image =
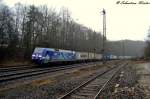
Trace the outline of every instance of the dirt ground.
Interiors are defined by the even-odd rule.
[[[140,87],[141,85],[144,90],[146,95],[145,99],[150,99],[150,62],[146,62],[144,63],[139,63],[136,65],[136,69],[138,76],[139,74],[139,78],[138,82],[140,85]]]

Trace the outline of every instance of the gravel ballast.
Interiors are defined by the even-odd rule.
[[[136,70],[135,65],[132,64],[131,66],[131,64],[127,66],[122,69],[113,79],[105,89],[100,96],[100,99],[144,99],[145,95],[145,92],[144,91],[138,83],[139,76],[137,74]]]

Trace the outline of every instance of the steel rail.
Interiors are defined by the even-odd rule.
[[[83,64],[63,65],[63,66],[57,66],[57,67],[44,67],[44,68],[28,68],[28,69],[25,69],[25,70],[23,69],[22,70],[19,69],[18,71],[17,70],[16,71],[13,70],[13,71],[11,70],[6,72],[2,72],[3,74],[0,74],[0,78],[3,77],[7,76],[8,77],[8,76],[19,75],[19,74],[30,73],[30,72],[42,71],[42,70],[46,70],[46,69],[49,70],[49,69],[58,69],[58,68],[68,67],[68,66],[75,66],[76,65],[76,66],[79,66]],[[91,63],[88,63],[91,64]],[[84,65],[84,64],[83,65]]]
[[[30,71],[30,72],[21,73],[17,74],[17,73],[12,75],[8,75],[0,76],[0,83],[6,82],[9,81],[15,80],[27,77],[37,76],[37,75],[49,73],[58,71],[65,70],[73,68],[80,67],[81,66],[82,67],[88,65],[94,65],[94,63],[90,63],[88,64],[80,64],[68,66],[68,65],[61,67],[61,66],[57,68],[43,69],[45,70],[39,71],[41,70],[37,71],[33,71],[35,72]],[[97,62],[96,64],[98,64]]]
[[[122,68],[128,64],[128,63],[124,65],[119,68],[118,69],[117,71],[112,74],[112,75],[104,84],[100,89],[98,93],[95,95],[94,99],[98,99],[99,95],[101,94],[104,89],[114,77]]]
[[[104,72],[97,75],[90,79],[84,83],[75,88],[69,92],[57,99],[65,99],[69,96],[73,94],[75,91],[80,90],[80,88],[82,88],[97,78],[101,76],[114,69],[118,67],[119,66],[114,66],[114,67],[108,70],[104,71]]]
[[[35,67],[38,65],[27,65],[25,66],[19,65],[14,67],[1,68],[0,67],[0,72],[6,72],[13,71],[22,70]]]
[[[101,76],[114,69],[118,67],[119,66],[114,66],[114,67],[99,74],[88,80],[82,84],[70,91],[64,95],[58,98],[59,99],[65,99],[70,96],[76,91],[80,90],[80,88],[82,88],[87,85],[93,81],[97,78]],[[127,64],[122,65],[121,67],[125,65]]]

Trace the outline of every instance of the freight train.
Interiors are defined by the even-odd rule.
[[[37,63],[40,64],[44,64],[51,63],[56,62],[54,63],[58,62],[56,63],[63,62],[85,62],[92,61],[101,60],[102,58],[102,54],[93,53],[89,52],[81,52],[68,50],[56,49],[52,48],[48,48],[36,47],[32,55],[32,60]]]

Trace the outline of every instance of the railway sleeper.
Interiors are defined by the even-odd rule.
[[[81,92],[77,92],[79,93],[75,93],[75,95],[83,96],[90,97],[88,96],[92,96],[96,93],[94,92],[90,93],[84,92],[85,93]]]
[[[76,95],[73,95],[69,98],[67,99],[91,99],[91,97],[82,96],[78,95],[74,94]]]
[[[93,89],[86,87],[85,86],[82,90],[94,91],[97,91],[97,89]]]
[[[78,92],[81,92],[86,93],[90,93],[97,92],[97,91],[85,90],[83,90]]]

